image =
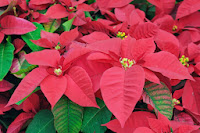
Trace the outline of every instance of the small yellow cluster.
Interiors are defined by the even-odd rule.
[[[176,31],[178,29],[177,25],[174,25],[172,29],[174,31]]]
[[[133,60],[131,60],[127,58],[124,58],[120,60],[120,62],[125,69],[125,71],[128,67],[129,69],[134,63],[135,65],[135,61]]]
[[[176,104],[180,104],[180,101],[175,98],[173,98],[172,102],[173,106],[178,105]]]
[[[188,61],[189,63],[189,58],[184,56],[183,54],[181,58],[179,58],[179,61],[185,66],[189,67]]]
[[[55,48],[56,50],[60,50],[62,48],[58,45],[56,45]]]
[[[117,35],[117,37],[121,38],[122,40],[128,37],[126,36],[125,32],[118,32]]]
[[[59,67],[58,69],[54,69],[54,74],[57,74],[55,75],[60,76],[62,73],[62,71]]]

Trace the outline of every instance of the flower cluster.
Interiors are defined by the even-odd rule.
[[[118,133],[195,133],[200,132],[200,103],[200,0],[140,0],[46,0],[1,0],[0,5],[0,53],[0,132],[4,132],[10,133],[17,132],[56,132],[60,133],[65,132],[101,133],[105,132],[109,129]],[[5,119],[10,118],[9,122]],[[18,114],[13,116],[9,114]]]

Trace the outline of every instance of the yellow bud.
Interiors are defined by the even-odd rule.
[[[55,48],[56,50],[60,50],[61,48],[58,44]]]
[[[57,74],[55,75],[60,76],[62,73],[62,71],[59,67],[58,69],[54,69],[54,74]]]
[[[180,101],[175,98],[173,98],[172,102],[173,106],[178,105],[176,104],[180,104]]]
[[[121,63],[123,68],[125,68],[126,71],[128,67],[129,69],[134,63],[135,65],[135,61],[127,58],[122,58],[124,59],[119,59],[121,60],[120,63]]]
[[[180,59],[179,57],[179,61],[185,66],[189,67],[188,61],[189,63],[189,58],[184,56],[183,54]]]
[[[174,31],[176,31],[178,28],[175,24],[172,29]]]

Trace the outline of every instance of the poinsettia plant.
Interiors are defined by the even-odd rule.
[[[0,133],[40,133],[38,132],[47,133],[109,133],[113,132],[122,133],[200,133],[200,127],[200,18],[200,0],[156,0],[0,0]]]

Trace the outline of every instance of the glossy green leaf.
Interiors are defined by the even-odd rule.
[[[173,110],[172,97],[171,93],[167,87],[164,83],[159,84],[153,83],[149,83],[151,84],[146,85],[144,89],[144,91],[147,93],[143,95],[143,99],[145,103],[152,104],[150,105],[154,107],[156,112],[158,111],[162,114],[166,116],[167,118],[171,120],[173,114]]]
[[[101,126],[101,124],[104,124],[110,121],[112,114],[107,108],[104,102],[101,100],[97,98],[97,104],[99,105],[100,109],[96,108],[92,108],[90,106],[90,108],[88,107],[84,109],[84,113],[83,122],[81,130],[84,133],[103,133],[108,129],[104,126]]]
[[[54,32],[60,27],[61,21],[60,19],[55,19],[47,23],[43,24],[45,29],[45,31],[53,33]]]
[[[69,31],[71,28],[73,22],[75,18],[74,16],[73,18],[63,23],[62,26],[64,30],[65,31]]]
[[[41,30],[44,30],[43,26],[41,24],[34,22],[32,23],[38,28],[36,30],[23,35],[21,35],[22,39],[25,41],[32,51],[40,51],[44,49],[45,48],[39,47],[41,46],[36,45],[29,40],[37,40],[41,38],[40,36]]]
[[[54,118],[52,112],[49,110],[42,110],[38,112],[34,117],[32,121],[29,125],[26,131],[26,133],[56,133],[56,131],[54,125]]]
[[[37,87],[34,91],[24,98],[18,102],[14,104],[16,104],[19,105],[23,103],[29,96],[39,90],[40,90],[40,87]]]
[[[5,44],[0,44],[0,81],[4,80],[3,79],[9,71],[10,67],[11,67],[14,56],[14,49],[15,49],[12,43],[8,42]]]
[[[55,127],[58,133],[79,133],[80,129],[81,129],[83,113],[83,108],[80,106],[74,103],[65,96],[63,96],[56,104],[53,109],[52,111],[55,119]]]

